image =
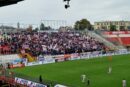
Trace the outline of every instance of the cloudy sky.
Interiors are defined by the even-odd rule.
[[[71,6],[68,10],[64,9],[64,4],[63,0],[26,0],[24,1],[19,3],[15,5],[8,6],[0,8],[0,23],[15,23],[19,22],[27,24],[38,24],[42,21],[40,20],[65,20],[70,24],[74,23],[77,20],[79,20],[83,18],[86,18],[92,22],[90,23],[94,23],[96,21],[115,20],[130,20],[130,0],[71,0],[70,4]]]

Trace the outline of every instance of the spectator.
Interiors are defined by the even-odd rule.
[[[21,51],[19,50],[24,50],[25,52],[30,54],[34,56],[38,56],[42,54],[43,55],[54,55],[63,54],[80,53],[85,52],[100,51],[105,49],[105,47],[103,43],[101,43],[94,38],[91,37],[85,34],[82,34],[78,32],[54,32],[48,33],[44,32],[40,33],[34,32],[31,33],[24,32],[20,33],[9,33],[5,35],[6,34],[1,34],[0,37],[1,37],[0,44],[0,54],[10,54],[16,53]]]

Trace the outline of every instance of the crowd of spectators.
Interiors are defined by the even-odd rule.
[[[11,53],[26,52],[32,54],[33,56],[37,56],[41,54],[44,55],[52,55],[65,54],[78,53],[85,52],[100,51],[105,49],[106,48],[104,44],[98,41],[94,38],[91,37],[86,34],[82,34],[78,32],[45,32],[33,32],[31,33],[24,32],[20,33],[15,33],[1,34],[0,37],[0,54],[7,54]]]

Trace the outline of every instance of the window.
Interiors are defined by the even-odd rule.
[[[99,23],[96,24],[99,25]]]
[[[130,26],[127,26],[128,30],[130,30]]]

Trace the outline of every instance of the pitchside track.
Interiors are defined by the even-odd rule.
[[[127,83],[127,87],[130,87],[130,55],[121,55],[117,56],[113,56],[111,61],[109,61],[108,57],[105,57],[87,60],[79,60],[63,62],[52,64],[41,65],[28,67],[24,68],[15,69],[14,71],[18,73],[26,75],[31,77],[38,78],[39,78],[39,75],[42,75],[43,79],[54,81],[68,85],[70,85],[73,87],[86,87],[86,83],[82,83],[81,80],[81,76],[82,74],[86,74],[87,78],[91,79],[90,80],[90,86],[87,87],[91,87],[122,87],[122,80],[125,79],[126,79]],[[112,73],[110,74],[106,73],[108,72],[108,67],[111,66],[112,66]]]

